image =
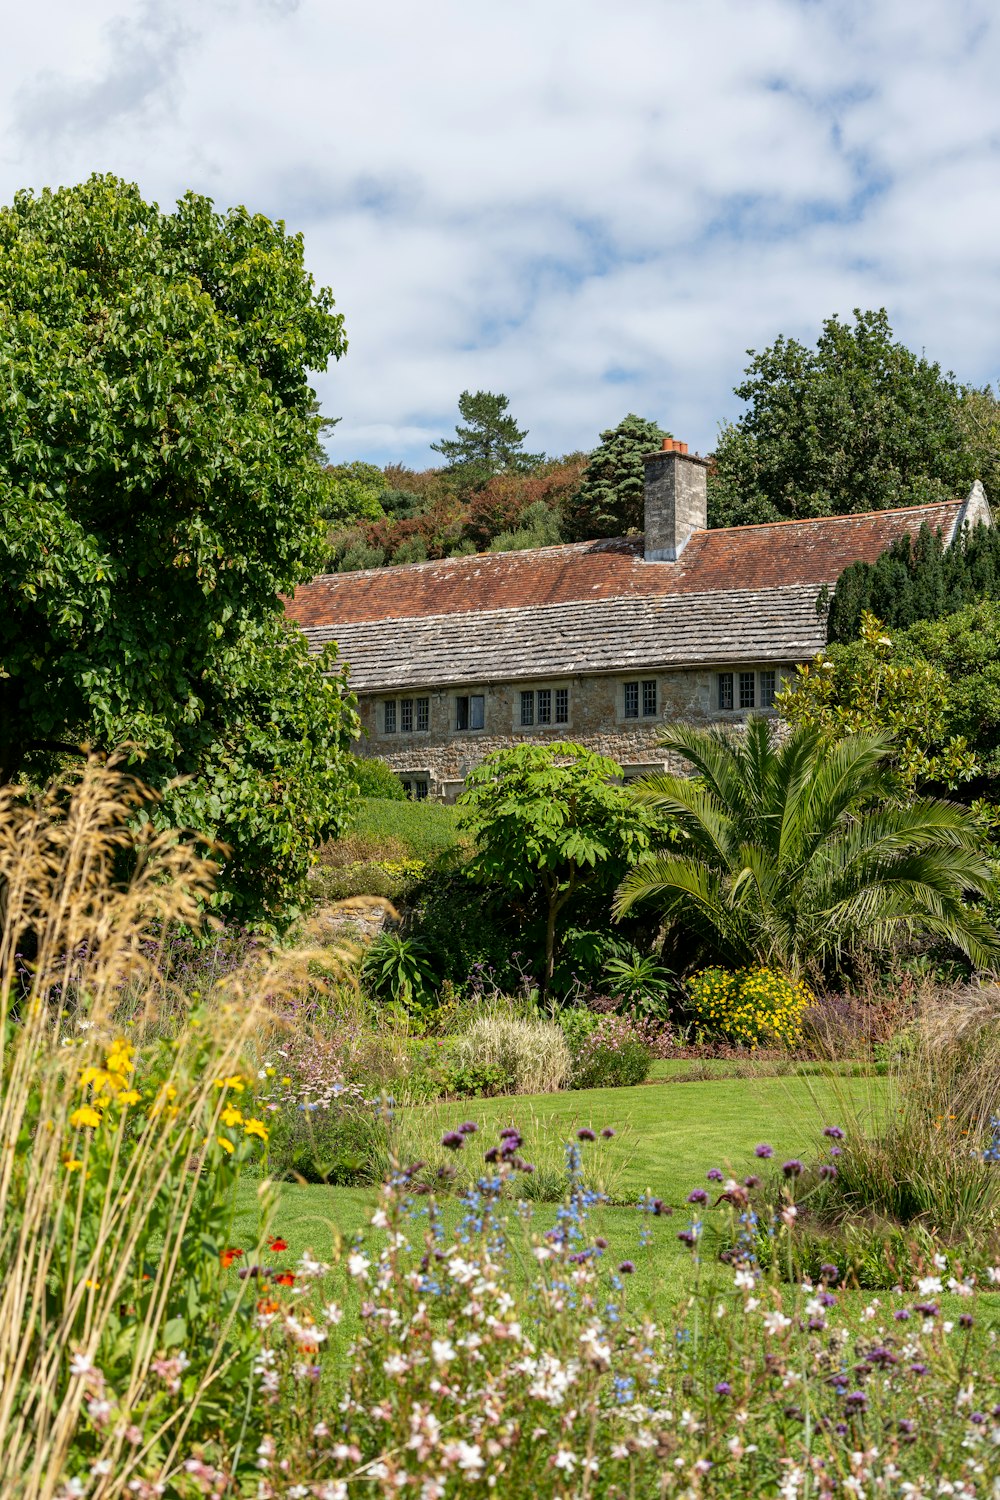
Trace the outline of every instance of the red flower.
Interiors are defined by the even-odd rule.
[[[290,1286],[294,1285],[296,1279],[294,1273],[287,1271],[280,1273],[273,1278],[275,1283],[282,1286]]]
[[[240,1258],[244,1255],[244,1250],[237,1248],[229,1248],[222,1252],[220,1256],[221,1264],[223,1269],[229,1269],[234,1261]]]
[[[279,1237],[274,1237],[269,1242],[269,1249],[273,1252],[282,1252],[288,1248],[287,1242],[283,1239]]]

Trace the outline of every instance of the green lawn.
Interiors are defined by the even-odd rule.
[[[864,1078],[779,1077],[571,1092],[541,1096],[483,1100],[411,1110],[400,1129],[422,1139],[424,1157],[442,1132],[468,1118],[477,1121],[479,1132],[468,1149],[479,1154],[504,1124],[517,1123],[525,1137],[525,1157],[554,1164],[561,1159],[562,1145],[581,1126],[616,1128],[615,1140],[586,1145],[599,1170],[605,1158],[613,1159],[620,1198],[633,1202],[646,1189],[675,1208],[674,1217],[644,1218],[652,1233],[652,1244],[640,1253],[637,1242],[641,1219],[633,1207],[604,1208],[593,1215],[595,1233],[605,1233],[616,1255],[637,1262],[636,1289],[661,1301],[680,1292],[689,1257],[675,1236],[687,1223],[686,1195],[693,1187],[706,1185],[706,1171],[714,1166],[740,1177],[755,1169],[755,1143],[769,1140],[778,1154],[807,1156],[820,1147],[822,1127],[878,1108],[885,1095],[884,1080]],[[348,1238],[366,1223],[374,1203],[374,1190],[282,1184],[275,1227],[296,1254],[308,1247],[322,1259],[339,1236]],[[247,1246],[257,1237],[258,1213],[255,1183],[241,1186],[235,1242]],[[545,1228],[554,1220],[555,1204],[539,1203],[535,1210],[535,1227]],[[453,1204],[448,1217],[461,1212]]]

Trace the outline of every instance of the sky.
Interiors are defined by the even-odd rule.
[[[741,409],[733,391],[751,350],[786,334],[813,343],[826,316],[885,305],[898,338],[980,385],[1000,376],[1000,8],[991,0],[613,0],[423,0],[41,0],[7,10],[0,103],[0,202],[19,189],[74,183],[97,171],[123,175],[166,208],[189,189],[281,219],[302,236],[315,282],[331,287],[347,325],[348,354],[314,381],[326,415],[341,418],[328,447],[332,462],[436,463],[429,444],[453,430],[462,389],[504,392],[534,451],[584,451],[629,411],[654,419],[702,453]]]

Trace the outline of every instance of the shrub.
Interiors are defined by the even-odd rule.
[[[628,1087],[640,1084],[648,1077],[653,1055],[644,1027],[625,1016],[575,1011],[564,1013],[561,1023],[571,1051],[572,1063],[570,1086],[575,1089],[610,1087]]]
[[[361,797],[395,801],[406,801],[406,793],[399,778],[384,761],[375,757],[352,756],[351,773],[358,787]]]
[[[328,1104],[310,1101],[284,1103],[269,1119],[270,1137],[267,1168],[273,1178],[299,1178],[308,1182],[335,1185],[362,1184],[382,1181],[389,1167],[388,1130],[378,1101],[367,1101],[356,1086],[345,1086]]]
[[[801,1041],[803,1020],[806,1008],[816,1003],[805,982],[794,982],[768,968],[755,967],[738,970],[705,969],[688,980],[688,1009],[696,1028],[711,1040],[721,1040],[753,1048],[762,1044],[780,1044],[791,1047]]]
[[[407,1011],[418,1011],[431,1005],[435,984],[435,974],[426,947],[417,939],[405,938],[394,932],[382,932],[372,943],[365,953],[361,968],[362,979],[377,999],[402,1006]]]
[[[460,810],[456,807],[428,801],[398,801],[372,797],[361,799],[357,806],[352,830],[355,834],[382,843],[404,844],[410,857],[432,863],[463,845]]]
[[[571,1069],[570,1051],[559,1027],[549,1022],[494,1015],[485,1016],[474,1022],[465,1035],[456,1041],[453,1066],[457,1069],[484,1067],[497,1070],[506,1077],[511,1092],[529,1094],[554,1092],[565,1084]]]

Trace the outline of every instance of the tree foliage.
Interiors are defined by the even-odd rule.
[[[988,392],[966,392],[935,363],[895,342],[885,309],[864,312],[856,308],[853,323],[827,318],[814,350],[783,336],[760,354],[752,350],[744,380],[734,389],[749,409],[721,433],[710,478],[709,521],[718,526],[877,510],[935,501],[966,493],[973,480],[996,467],[996,442],[981,407],[992,400]]]
[[[833,741],[814,726],[799,726],[781,743],[766,719],[751,718],[743,738],[725,730],[679,726],[664,736],[664,749],[689,761],[695,774],[650,776],[632,787],[639,804],[677,821],[683,837],[676,851],[660,851],[630,870],[619,891],[615,910],[620,916],[639,901],[657,901],[669,921],[682,924],[713,957],[736,968],[753,962],[777,968],[793,979],[809,968],[840,965],[859,949],[885,948],[901,935],[927,932],[957,945],[977,964],[993,963],[1000,952],[1000,935],[985,917],[964,902],[967,894],[988,894],[993,878],[976,819],[964,807],[925,797],[902,804],[891,796],[885,772],[891,742],[886,734],[852,735]]]
[[[508,412],[509,399],[506,395],[484,391],[462,391],[458,401],[460,415],[466,425],[457,424],[454,438],[444,438],[430,446],[435,451],[440,452],[465,491],[481,488],[493,475],[504,472],[526,473],[542,462],[545,455],[525,453],[523,446],[527,433]]]
[[[494,752],[470,773],[461,800],[464,810],[463,825],[475,840],[475,852],[467,868],[470,877],[485,884],[497,884],[518,895],[537,892],[541,897],[546,925],[545,985],[553,975],[558,917],[579,888],[610,862],[632,863],[649,845],[649,829],[627,790],[613,782],[622,772],[614,762],[572,743],[526,744]]]
[[[886,733],[893,738],[888,763],[897,792],[909,796],[918,786],[937,785],[953,790],[979,775],[981,767],[965,736],[952,732],[949,713],[949,681],[944,671],[888,635],[879,619],[867,612],[862,617],[859,640],[849,647],[834,647],[816,657],[811,664],[799,667],[795,679],[778,695],[777,706],[790,725],[815,727],[831,740],[845,735]]]
[[[840,576],[831,599],[827,625],[828,641],[844,643],[858,637],[865,613],[873,614],[888,628],[905,628],[918,621],[940,619],[980,599],[1000,597],[1000,530],[982,525],[966,530],[949,545],[925,524],[915,538],[905,535],[894,542],[874,563],[858,562],[849,565]]]
[[[568,541],[624,536],[628,531],[642,531],[644,527],[644,456],[658,449],[669,434],[654,422],[630,413],[615,427],[602,432],[600,443],[590,456],[579,491],[567,505],[563,530]]]
[[[189,193],[167,214],[116,178],[95,176],[81,186],[18,196],[0,215],[0,503],[0,779],[10,779],[83,741],[108,749],[129,741],[142,776],[164,792],[163,814],[231,844],[221,891],[244,916],[276,915],[302,883],[309,841],[337,831],[351,784],[340,763],[357,723],[341,678],[326,683],[299,638],[282,624],[279,599],[312,573],[322,557],[327,479],[315,458],[321,421],[307,375],[346,350],[341,317],[304,269],[302,241],[279,224],[240,208],[218,215],[209,200]]]

